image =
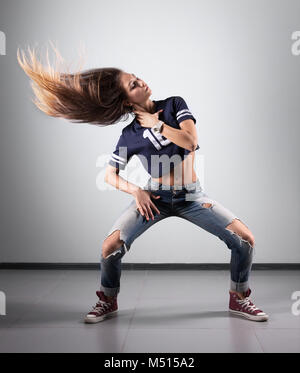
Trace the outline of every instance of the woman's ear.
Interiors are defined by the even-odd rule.
[[[128,102],[125,102],[125,105],[128,109],[133,110],[133,105]]]

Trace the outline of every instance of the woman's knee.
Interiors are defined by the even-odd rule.
[[[255,239],[254,235],[250,232],[250,234],[246,236],[245,240],[247,240],[253,248],[255,245]]]
[[[255,238],[253,234],[250,230],[240,219],[236,218],[228,225],[227,225],[226,229],[231,231],[240,236],[242,239],[247,241],[253,248],[255,244]]]
[[[105,260],[108,256],[121,247],[124,242],[124,241],[120,239],[120,230],[116,230],[108,236],[104,241],[102,245],[102,255]]]

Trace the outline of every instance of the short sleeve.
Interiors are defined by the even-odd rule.
[[[119,139],[114,152],[112,153],[108,163],[109,164],[116,168],[120,170],[124,170],[126,166],[130,159],[133,155],[129,148],[128,148],[125,137],[123,131]]]
[[[178,96],[175,96],[174,99],[174,107],[176,119],[178,124],[183,121],[187,119],[192,119],[196,125],[196,120],[195,118],[189,109],[185,101],[182,97]]]
[[[185,101],[182,97],[178,96],[176,96],[174,97],[174,101],[176,120],[178,124],[187,119],[192,119],[196,125],[196,120],[189,109]],[[189,154],[191,152],[185,149],[185,154]],[[197,146],[195,150],[197,150],[200,148],[198,143]]]

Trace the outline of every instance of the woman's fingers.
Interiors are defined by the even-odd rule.
[[[146,212],[146,219],[149,220],[149,214],[151,217],[152,219],[151,213],[151,209],[149,212],[146,206],[145,210]]]
[[[148,218],[150,214],[152,220],[154,220],[154,217],[152,209],[158,213],[159,215],[160,213],[160,212],[156,206],[151,200],[150,203],[150,204],[146,206],[147,208],[147,215],[146,217]]]
[[[151,205],[155,211],[159,214],[160,214],[160,212],[154,203],[151,201]]]
[[[140,210],[142,216],[145,216],[148,221],[149,219],[148,212],[146,206],[144,205],[140,205],[139,211]]]
[[[149,216],[151,216],[152,220],[154,220],[154,217],[151,209],[150,206],[144,205],[143,207],[142,204],[139,208],[141,215],[146,217],[147,220],[149,220]]]
[[[148,221],[149,219],[149,215],[153,221],[154,219],[154,217],[150,206],[148,205],[146,205],[146,215],[147,213],[146,217]]]
[[[142,208],[139,204],[138,209],[142,216],[144,215],[144,213]]]
[[[151,197],[156,198],[157,199],[161,197],[161,196],[153,194],[154,193],[151,193]]]
[[[160,214],[160,212],[154,203],[150,199],[148,202],[144,203],[137,203],[138,209],[140,211],[141,215],[146,217],[147,220],[149,220],[149,216],[153,221],[154,219],[153,211],[158,212],[156,213]],[[160,198],[160,196],[156,196],[152,194],[151,195],[151,196],[156,198]]]

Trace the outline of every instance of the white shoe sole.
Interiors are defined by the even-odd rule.
[[[85,323],[97,323],[102,321],[108,318],[112,317],[117,316],[118,310],[111,312],[102,316],[96,317],[87,317],[87,315],[84,319]]]
[[[247,314],[242,312],[229,309],[229,312],[233,314],[238,315],[253,321],[266,321],[268,320],[268,316],[267,314],[259,316],[255,316]]]

